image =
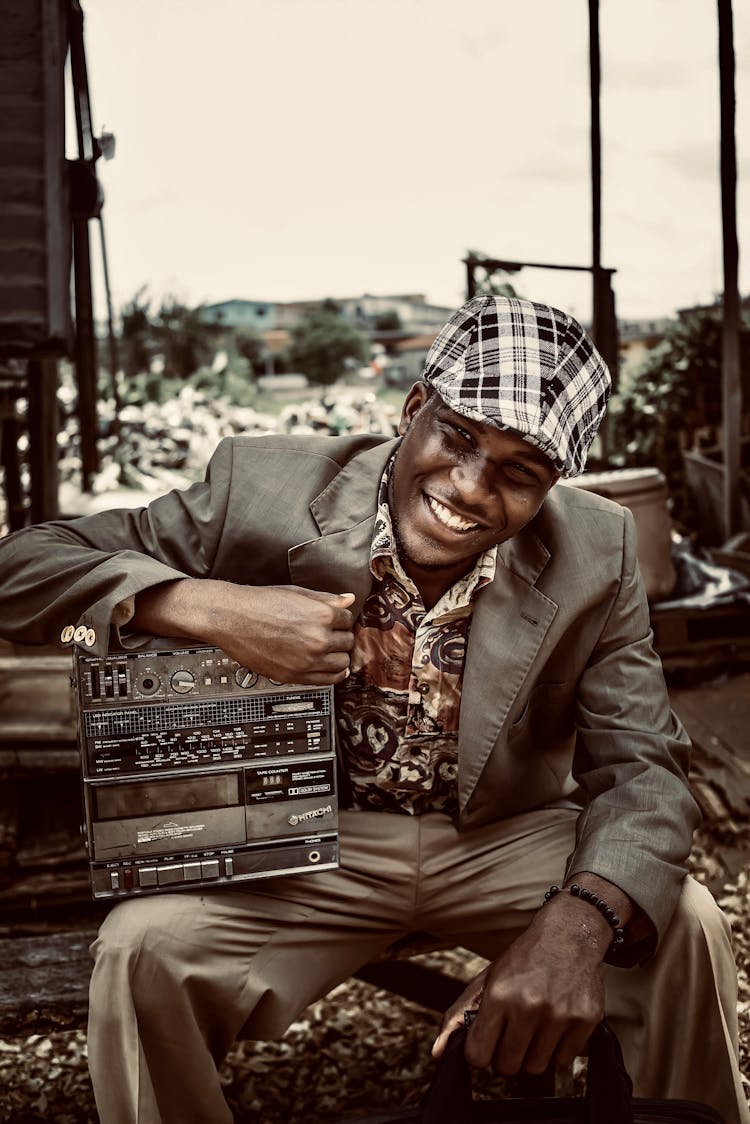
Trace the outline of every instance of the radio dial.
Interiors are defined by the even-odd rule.
[[[258,680],[259,676],[255,673],[245,667],[239,667],[235,672],[235,682],[241,687],[247,689],[253,686]]]
[[[196,682],[195,677],[191,671],[184,669],[175,672],[171,678],[171,685],[174,691],[180,694],[186,694],[192,691]]]
[[[148,671],[143,673],[137,678],[135,686],[139,693],[145,695],[153,695],[159,690],[161,683],[159,676],[152,671]]]

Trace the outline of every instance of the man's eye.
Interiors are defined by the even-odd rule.
[[[527,482],[532,483],[537,482],[537,478],[534,472],[526,465],[520,462],[509,462],[506,469],[511,472],[516,478],[522,478]]]

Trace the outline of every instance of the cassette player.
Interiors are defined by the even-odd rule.
[[[338,817],[332,687],[284,686],[254,673],[217,648],[195,644],[177,648],[158,644],[152,648],[97,657],[76,652],[74,674],[84,794],[84,830],[94,899],[110,899],[331,869],[338,866]]]

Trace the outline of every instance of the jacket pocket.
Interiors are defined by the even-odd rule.
[[[513,718],[508,729],[508,741],[514,741],[524,735],[533,741],[540,739],[546,741],[551,738],[557,743],[571,735],[574,729],[574,690],[568,682],[548,681],[536,684],[522,704],[517,716]]]

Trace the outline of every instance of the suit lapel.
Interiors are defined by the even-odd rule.
[[[354,592],[356,600],[353,610],[357,615],[370,589],[369,557],[380,481],[387,462],[399,442],[393,440],[383,442],[357,455],[338,473],[322,493],[312,501],[310,510],[321,532],[321,537],[294,547],[288,553],[289,568],[292,581],[304,587],[332,592]]]
[[[508,722],[510,711],[557,612],[558,605],[534,587],[535,583],[550,557],[548,550],[534,532],[528,529],[499,548],[495,580],[479,594],[472,621],[462,691],[459,733],[459,804],[462,812],[475,788],[488,758],[503,728]]]

